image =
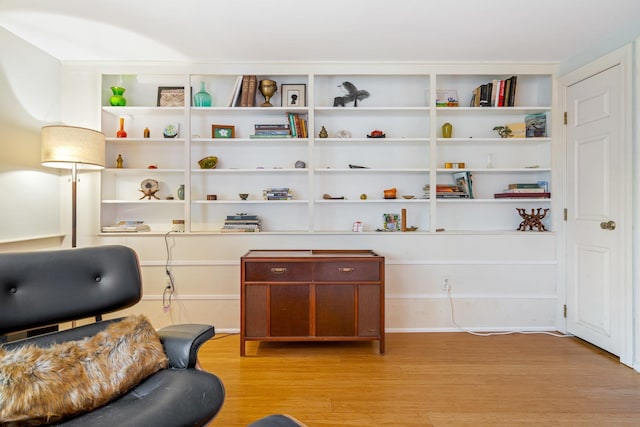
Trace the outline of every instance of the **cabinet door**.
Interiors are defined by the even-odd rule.
[[[315,286],[316,300],[316,336],[355,336],[355,285],[337,284],[335,285],[325,284]]]
[[[245,332],[245,337],[264,337],[268,336],[268,285],[245,285],[245,308],[244,312]]]
[[[381,314],[381,309],[380,305],[381,297],[380,293],[381,289],[380,285],[374,284],[370,285],[360,284],[358,287],[358,336],[363,337],[373,337],[380,336]]]
[[[285,337],[306,336],[310,336],[310,314],[309,285],[305,284],[299,285],[270,285],[270,336],[275,337]]]

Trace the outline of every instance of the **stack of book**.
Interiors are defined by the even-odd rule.
[[[221,229],[221,232],[225,233],[228,232],[260,232],[261,221],[257,215],[238,214],[234,215],[227,215],[224,225]]]
[[[512,183],[503,192],[494,194],[494,198],[550,198],[550,194],[547,189],[536,183]]]
[[[296,113],[287,113],[287,117],[289,122],[292,137],[297,138],[307,138],[308,136],[306,119],[305,119]]]
[[[292,200],[292,194],[289,188],[268,188],[263,190],[263,198],[266,200]]]
[[[102,227],[102,232],[143,232],[150,231],[150,227],[142,221],[135,220],[131,221],[125,221],[120,221],[112,225]]]
[[[469,198],[469,195],[457,185],[437,184],[436,191],[436,198]],[[431,198],[430,188],[430,184],[426,184],[423,188],[424,192],[424,198]]]
[[[473,91],[472,98],[470,105],[472,107],[508,107],[515,106],[515,100],[517,76],[514,75],[507,79],[501,80],[495,79],[485,84],[479,86]]]
[[[255,133],[249,137],[252,138],[292,138],[290,127],[288,124],[254,124]]]

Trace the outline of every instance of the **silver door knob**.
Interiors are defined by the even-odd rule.
[[[611,220],[607,222],[601,222],[600,225],[601,229],[606,230],[615,230],[616,226],[616,222]]]

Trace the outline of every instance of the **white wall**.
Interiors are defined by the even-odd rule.
[[[60,62],[21,40],[0,27],[0,44],[2,52],[0,59],[0,141],[0,187],[2,191],[2,208],[0,212],[0,244],[11,244],[12,249],[17,248],[12,242],[27,240],[39,240],[60,234],[60,176],[58,170],[40,167],[40,127],[46,124],[58,122],[60,114]],[[56,246],[59,242],[55,239],[43,244]]]
[[[591,62],[627,44],[634,42],[636,38],[640,36],[640,30],[636,21],[632,24],[625,27],[621,27],[615,32],[591,45],[585,47],[585,49],[559,63],[558,68],[558,75],[562,76]]]

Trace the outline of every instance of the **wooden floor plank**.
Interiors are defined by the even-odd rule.
[[[479,337],[464,333],[431,333],[387,334],[387,353],[381,357],[377,352],[377,343],[364,342],[316,343],[247,343],[247,357],[239,357],[239,337],[220,335],[202,346],[199,356],[203,368],[218,375],[225,385],[228,394],[222,410],[210,426],[244,426],[257,419],[273,413],[288,413],[311,427],[347,426],[434,426],[640,426],[640,374],[620,364],[617,358],[577,339],[526,334]]]

